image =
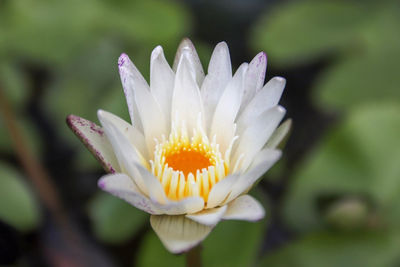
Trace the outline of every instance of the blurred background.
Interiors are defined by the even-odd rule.
[[[150,52],[157,45],[162,45],[170,64],[181,38],[189,37],[195,44],[205,69],[214,46],[220,41],[226,41],[230,48],[234,69],[243,61],[249,62],[260,50],[268,54],[267,80],[277,75],[287,78],[287,85],[281,103],[295,123],[284,149],[284,156],[252,192],[267,209],[267,218],[257,223],[227,221],[220,223],[203,244],[203,266],[372,266],[400,266],[400,68],[400,3],[394,0],[298,0],[294,1],[230,0],[141,1],[137,0],[0,0],[0,266],[184,266],[184,256],[171,255],[163,247],[148,223],[148,215],[99,190],[96,181],[105,172],[65,124],[65,117],[72,113],[96,122],[96,112],[100,107],[128,120],[128,113],[117,69],[117,57],[125,51],[148,80]]]

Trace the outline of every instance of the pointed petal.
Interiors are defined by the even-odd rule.
[[[88,120],[79,117],[74,115],[69,115],[67,118],[67,124],[75,134],[102,165],[106,172],[112,173],[119,172],[120,168],[116,157],[114,153],[111,145],[104,133],[102,128],[94,123]]]
[[[142,166],[136,164],[136,166],[146,184],[149,194],[150,198],[155,206],[165,214],[172,215],[179,215],[189,213],[194,213],[199,211],[204,208],[204,200],[200,197],[191,197],[183,199],[179,201],[171,201],[168,199],[162,186],[155,176]]]
[[[121,172],[129,174],[129,176],[133,178],[135,182],[139,187],[141,191],[148,195],[148,191],[146,186],[140,174],[137,170],[135,166],[136,163],[141,164],[147,164],[147,163],[134,146],[129,141],[123,131],[117,126],[120,121],[113,119],[115,118],[107,115],[110,114],[100,110],[98,112],[98,117],[100,121],[103,126],[108,139],[112,146],[121,168]]]
[[[275,148],[280,145],[280,144],[282,141],[287,135],[291,128],[292,123],[292,119],[288,119],[278,127],[274,132],[268,141],[265,146],[265,148]]]
[[[234,200],[228,204],[228,208],[224,215],[223,214],[223,219],[228,220],[235,220],[256,221],[262,219],[265,215],[264,209],[260,203],[250,195],[242,195]]]
[[[228,197],[223,203],[224,204],[236,198],[250,188],[266,171],[274,165],[281,156],[282,152],[280,150],[268,149],[262,149],[256,156],[254,160],[248,170],[248,171],[241,175],[237,181],[232,187],[231,192]]]
[[[246,127],[251,123],[263,112],[278,104],[285,86],[286,82],[285,78],[279,77],[274,77],[262,88],[245,108],[239,116],[237,121],[238,129],[238,134],[241,134]]]
[[[228,84],[221,97],[218,103],[214,114],[212,123],[211,127],[210,136],[216,135],[217,142],[220,146],[220,151],[224,154],[226,150],[229,146],[235,134],[235,127],[234,122],[239,109],[242,97],[243,91],[243,87],[244,79],[247,69],[247,63],[243,63],[236,72],[234,76]]]
[[[173,71],[177,72],[178,65],[181,59],[183,53],[187,53],[189,62],[194,70],[197,84],[200,87],[204,79],[204,71],[198,55],[195,48],[193,44],[188,38],[184,38],[181,42],[178,48],[175,58],[173,66]]]
[[[237,181],[239,177],[239,175],[235,174],[231,174],[220,181],[213,186],[209,194],[207,202],[207,208],[213,208],[217,206],[223,202],[227,197],[229,193],[230,193],[233,186]]]
[[[135,86],[146,86],[147,83],[142,76],[135,66],[131,61],[127,55],[123,53],[119,58],[118,63],[120,76],[123,88],[127,103],[132,125],[140,131],[143,132],[143,128],[142,124],[136,103],[134,90]]]
[[[167,125],[169,125],[171,110],[171,104],[174,84],[175,74],[170,67],[168,63],[165,58],[163,50],[161,46],[157,46],[153,51],[151,56],[150,71],[150,90],[155,99],[159,105],[163,114],[165,114],[167,122]]]
[[[186,217],[198,223],[210,226],[214,226],[221,220],[225,213],[228,207],[226,204],[225,206],[219,207],[218,208],[206,209],[194,214],[187,214]]]
[[[264,52],[260,52],[260,53],[256,55],[252,61],[250,62],[248,71],[246,76],[244,93],[241,108],[241,112],[253,98],[256,94],[263,86],[264,82],[267,63],[267,57]]]
[[[158,210],[153,204],[139,189],[129,176],[124,174],[118,173],[117,174],[107,175],[102,177],[98,182],[98,186],[103,190],[111,194],[124,200],[135,207],[144,211],[151,214],[162,214],[162,211]]]
[[[153,214],[150,218],[150,222],[152,227],[164,245],[170,252],[175,253],[181,253],[187,251],[202,241],[211,231],[212,227],[197,223],[192,220],[185,218],[185,216],[170,216],[164,215],[158,216]]]
[[[118,128],[120,132],[124,134],[125,136],[133,146],[137,149],[140,154],[140,157],[142,157],[146,159],[148,158],[148,152],[145,143],[144,135],[131,125],[119,117],[109,112],[102,110],[98,112],[101,116],[105,117],[107,121],[112,121],[114,125]]]
[[[203,105],[201,99],[199,88],[193,77],[187,57],[187,53],[184,53],[181,58],[176,75],[172,103],[172,114],[171,112],[172,119],[178,126],[184,120],[187,126],[190,131],[195,128],[197,123],[199,114],[203,114]]]
[[[234,155],[233,160],[234,165],[242,153],[244,155],[244,159],[241,164],[240,169],[245,170],[250,164],[253,160],[255,156],[262,148],[266,143],[284,116],[286,111],[285,109],[279,106],[276,106],[264,112],[254,120],[250,126],[246,129],[240,137],[237,148]]]
[[[225,42],[220,42],[215,48],[211,57],[208,69],[208,73],[203,82],[201,89],[201,95],[203,100],[207,129],[207,133],[211,124],[214,112],[218,102],[225,88],[232,77],[232,70],[228,46]]]

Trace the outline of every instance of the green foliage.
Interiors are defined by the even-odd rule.
[[[309,230],[321,226],[323,221],[318,211],[317,202],[320,197],[332,195],[356,195],[365,197],[372,201],[373,207],[377,209],[378,214],[385,223],[396,225],[400,222],[400,211],[398,203],[400,192],[400,166],[398,162],[400,155],[400,141],[398,137],[400,130],[400,104],[368,104],[356,109],[348,115],[343,123],[329,133],[309,157],[307,161],[298,171],[290,188],[284,211],[288,223],[294,228],[300,230]]]
[[[103,193],[99,193],[91,200],[89,207],[89,214],[92,222],[94,233],[101,241],[114,244],[124,242],[132,238],[143,226],[143,225],[149,221],[149,215],[137,209],[126,202],[109,194]]]
[[[38,224],[40,220],[40,214],[37,201],[30,188],[22,178],[21,174],[17,172],[14,168],[4,163],[0,162],[0,175],[1,179],[0,194],[0,219],[11,225],[21,231],[27,232],[34,229]]]
[[[398,266],[400,259],[398,255],[398,247],[400,244],[400,236],[398,232],[394,231],[368,232],[359,232],[347,233],[323,231],[305,237],[295,241],[278,251],[265,256],[258,266],[289,267],[293,266],[304,267],[338,267],[336,266],[347,267],[361,266],[365,267],[386,266]]]
[[[185,266],[185,255],[176,255],[172,254],[166,250],[157,236],[151,228],[143,239],[140,249],[137,254],[137,260],[134,266],[144,267],[148,266],[157,267],[168,267],[172,266],[176,267]]]
[[[328,0],[322,1],[306,0],[304,1],[292,1],[273,10],[262,18],[254,29],[252,41],[254,49],[267,51],[270,59],[276,66],[293,66],[310,63],[327,57],[337,56],[337,61],[326,69],[316,82],[314,99],[316,104],[323,108],[348,109],[357,104],[361,104],[368,101],[399,99],[400,95],[398,88],[400,81],[399,75],[397,75],[397,63],[400,59],[400,53],[398,48],[400,44],[400,35],[396,32],[400,26],[400,20],[398,15],[399,5],[394,1],[336,1]]]

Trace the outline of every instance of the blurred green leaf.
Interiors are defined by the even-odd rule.
[[[400,89],[399,91],[400,77],[398,74],[398,63],[400,60],[400,36],[397,31],[400,26],[400,19],[396,8],[383,9],[369,24],[363,31],[366,47],[360,51],[355,51],[352,55],[346,56],[327,69],[316,82],[315,89],[315,103],[322,107],[330,106],[339,109],[348,109],[355,105],[368,101],[387,100],[396,99],[400,100]]]
[[[329,135],[315,149],[303,166],[299,168],[289,189],[288,196],[284,210],[286,221],[296,230],[307,230],[324,225],[318,212],[317,201],[320,197],[332,195],[359,195],[369,198],[384,221],[396,225],[400,222],[400,208],[398,204],[400,192],[400,166],[398,162],[400,155],[400,104],[374,104],[373,103],[355,108],[336,129],[332,129]]]
[[[0,219],[11,225],[21,231],[28,231],[32,230],[38,226],[40,219],[40,214],[38,204],[36,199],[28,185],[22,178],[21,174],[19,173],[13,168],[5,163],[0,162]]]
[[[131,239],[143,226],[143,224],[149,221],[149,215],[137,209],[126,202],[109,194],[103,193],[99,193],[91,200],[89,207],[89,213],[93,226],[94,231],[97,237],[101,240],[108,243],[120,243]]]
[[[223,221],[217,225],[210,235],[203,243],[203,254],[204,266],[232,267],[237,266],[252,266],[256,260],[256,258],[259,248],[264,237],[265,221],[253,223],[241,221]]]
[[[185,266],[185,255],[175,255],[171,253],[166,250],[157,236],[151,228],[146,234],[142,242],[140,249],[137,254],[137,260],[134,266],[145,267],[149,266],[156,267],[168,267],[172,266],[176,267]]]
[[[293,1],[289,2],[284,5],[279,5],[274,9],[267,12],[256,25],[252,36],[252,41],[253,47],[257,50],[265,50],[276,65],[288,65],[299,64],[312,61],[321,56],[358,43],[360,39],[359,29],[368,21],[370,12],[368,4],[348,1],[319,1],[308,0],[304,1]]]
[[[289,267],[293,266],[304,267],[335,267],[339,266],[344,267],[351,267],[360,266],[367,267],[386,266],[391,267],[398,266],[400,259],[398,255],[400,243],[400,236],[398,232],[393,232],[385,231],[383,232],[357,232],[351,233],[329,232],[323,232],[312,234],[291,243],[284,247],[265,256],[258,266],[270,266]]]

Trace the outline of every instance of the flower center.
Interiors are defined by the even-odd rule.
[[[206,156],[202,150],[201,152],[196,149],[192,150],[192,148],[186,149],[184,148],[177,152],[171,153],[173,154],[166,155],[165,162],[175,171],[182,171],[186,178],[190,174],[188,173],[196,174],[197,170],[201,170],[208,167],[212,165],[210,160],[207,155]]]
[[[228,164],[223,160],[218,146],[215,141],[210,142],[207,136],[202,130],[200,126],[194,130],[191,139],[184,125],[178,129],[173,125],[169,138],[163,137],[162,142],[157,143],[154,153],[154,161],[150,161],[152,173],[156,176],[162,185],[168,198],[174,200],[178,200],[192,196],[201,196],[207,203],[208,196],[214,184],[224,178],[228,172],[229,168]]]

